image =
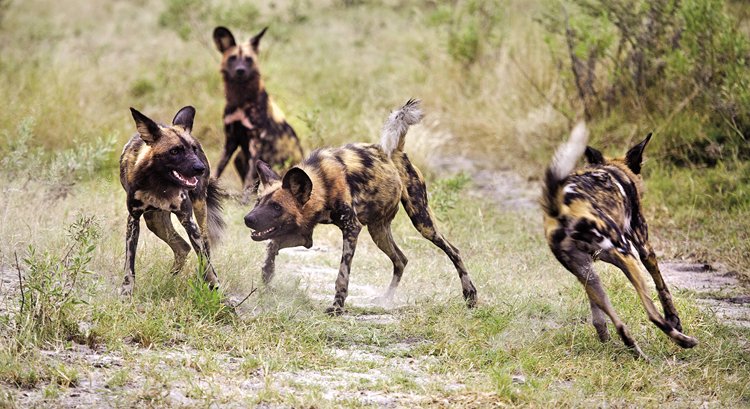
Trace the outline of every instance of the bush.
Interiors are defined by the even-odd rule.
[[[507,2],[500,0],[484,1],[474,0],[445,2],[448,4],[439,4],[432,13],[428,14],[428,23],[434,26],[446,28],[447,34],[446,50],[452,59],[464,65],[472,65],[492,55],[492,51],[497,50],[502,43],[503,35],[501,23],[504,15],[503,9]]]
[[[27,256],[22,260],[26,267],[21,286],[21,305],[14,321],[19,335],[16,339],[34,345],[61,340],[79,340],[80,334],[75,316],[76,307],[84,302],[81,281],[85,275],[92,274],[88,269],[100,232],[98,225],[93,217],[80,216],[68,229],[70,242],[63,253],[49,252],[40,253],[33,247],[29,247]]]
[[[750,157],[747,139],[750,135],[750,115],[746,109],[750,100],[750,41],[736,28],[737,24],[726,10],[721,0],[573,0],[561,9],[552,10],[543,20],[548,30],[557,35],[553,40],[554,50],[565,49],[570,63],[569,85],[575,92],[587,119],[600,119],[616,111],[623,112],[623,121],[657,123],[662,130],[670,144],[661,144],[662,152],[666,158],[678,164],[699,163],[714,165],[720,160]],[[691,121],[696,127],[686,130],[678,121],[683,115],[699,119]],[[681,131],[672,131],[672,126]]]

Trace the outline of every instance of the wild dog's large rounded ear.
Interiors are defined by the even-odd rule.
[[[289,190],[299,203],[303,205],[309,200],[313,185],[311,180],[307,174],[301,169],[296,167],[289,170],[284,176],[282,183],[282,188]]]
[[[603,156],[601,152],[587,145],[585,152],[584,152],[587,163],[594,165],[603,165],[605,161]]]
[[[185,106],[179,110],[172,121],[173,126],[174,125],[183,127],[188,133],[192,130],[194,118],[196,113],[195,108],[191,106]]]
[[[130,110],[135,121],[137,130],[142,140],[147,144],[152,144],[159,138],[161,134],[159,126],[154,121],[135,109],[131,107]]]
[[[227,28],[220,26],[214,29],[213,35],[213,39],[217,49],[223,53],[228,49],[236,46],[235,40],[231,32]]]
[[[643,141],[628,150],[625,160],[627,166],[636,174],[640,174],[643,154],[646,146],[649,142],[652,136],[652,133],[649,133]]]
[[[263,36],[268,28],[269,27],[264,27],[261,31],[250,39],[250,42],[251,46],[256,53],[258,53],[260,40]]]
[[[261,185],[261,189],[270,184],[281,179],[281,177],[265,162],[259,159],[256,164],[256,170],[258,174]]]

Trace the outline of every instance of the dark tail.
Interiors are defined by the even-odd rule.
[[[226,224],[223,218],[223,202],[227,196],[226,192],[219,187],[217,179],[211,178],[207,188],[207,196],[206,201],[207,205],[208,229],[209,240],[212,245],[217,245],[221,240]]]
[[[585,122],[579,122],[572,131],[569,140],[558,147],[550,165],[547,169],[545,175],[541,200],[541,205],[546,214],[552,217],[556,217],[559,213],[559,209],[556,197],[562,182],[573,170],[580,157],[582,156],[585,150],[588,138],[588,132]]]

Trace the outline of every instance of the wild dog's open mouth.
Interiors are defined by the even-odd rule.
[[[172,174],[183,186],[190,188],[194,188],[197,184],[199,179],[195,176],[190,177],[186,177],[181,174],[175,170],[174,171],[173,169]]]
[[[264,240],[270,236],[277,228],[276,227],[272,227],[265,230],[259,231],[252,231],[251,234],[251,238],[256,241],[260,241]]]

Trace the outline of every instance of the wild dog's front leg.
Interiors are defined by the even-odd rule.
[[[312,241],[311,237],[299,236],[288,236],[270,240],[267,246],[267,254],[262,269],[262,276],[264,284],[269,284],[275,273],[275,258],[281,249],[299,246],[304,246],[309,249],[312,245]]]
[[[185,229],[192,245],[199,257],[199,262],[204,264],[204,279],[208,282],[211,289],[218,287],[218,281],[216,273],[210,259],[210,251],[207,239],[204,239],[198,226],[192,219],[192,208],[188,208],[176,213],[179,220]]]
[[[227,125],[225,129],[227,136],[225,145],[223,153],[221,158],[218,164],[215,177],[218,179],[222,174],[231,157],[234,152],[238,147],[238,143],[235,138],[231,134],[231,125]],[[241,178],[244,178],[244,175],[240,175]]]
[[[341,206],[333,215],[334,224],[338,226],[342,231],[343,237],[343,243],[342,256],[338,276],[335,285],[336,292],[333,305],[326,310],[327,313],[333,315],[340,315],[343,311],[344,302],[348,294],[348,285],[352,259],[356,248],[358,236],[361,230],[362,226],[357,219],[354,210],[348,206]]]
[[[275,273],[275,259],[278,254],[280,247],[279,242],[272,240],[268,243],[267,248],[266,258],[262,268],[262,278],[265,285],[269,284]]]
[[[120,291],[121,295],[132,295],[135,278],[135,258],[138,240],[139,240],[140,217],[143,212],[131,212],[128,217],[126,232],[126,248],[125,273],[122,285]]]

